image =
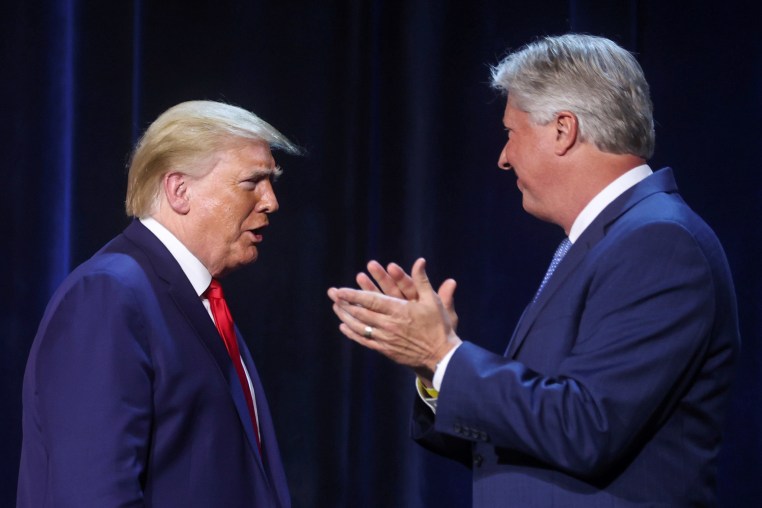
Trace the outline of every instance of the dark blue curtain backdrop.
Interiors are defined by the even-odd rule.
[[[744,345],[721,464],[720,493],[723,507],[762,506],[762,280],[755,265],[762,257],[762,195],[759,121],[762,116],[762,34],[759,1],[709,2],[552,0],[537,2],[494,0],[480,2],[351,0],[326,2],[270,0],[191,2],[177,0],[120,2],[60,0],[4,2],[0,25],[2,41],[0,145],[4,160],[0,201],[3,229],[0,327],[0,506],[13,506],[20,444],[21,384],[27,353],[49,296],[63,277],[124,227],[125,162],[136,136],[163,110],[180,101],[199,98],[225,100],[253,110],[307,149],[307,157],[279,157],[286,172],[277,187],[281,204],[258,262],[226,280],[232,310],[252,349],[268,391],[296,507],[469,507],[470,477],[468,470],[427,453],[408,440],[408,420],[413,394],[411,373],[343,339],[324,292],[329,285],[348,285],[370,257],[409,265],[418,255],[427,257],[434,282],[453,275],[459,282],[457,300],[462,337],[501,352],[519,314],[539,280],[562,232],[523,213],[514,176],[495,167],[504,134],[500,123],[504,101],[489,88],[489,64],[534,37],[573,30],[609,36],[637,53],[652,86],[657,123],[657,147],[652,166],[672,165],[685,198],[714,227],[726,247],[736,281]]]

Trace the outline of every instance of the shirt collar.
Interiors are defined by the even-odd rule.
[[[577,240],[584,231],[606,207],[627,190],[653,173],[651,169],[647,164],[643,164],[632,169],[623,174],[613,181],[594,197],[583,209],[575,220],[569,232],[569,240],[573,243]]]
[[[203,294],[209,286],[212,278],[210,273],[206,268],[173,233],[152,217],[138,219],[142,224],[157,237],[175,259],[199,296]]]

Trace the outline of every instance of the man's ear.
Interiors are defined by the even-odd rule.
[[[558,155],[565,155],[578,141],[579,128],[577,115],[568,111],[562,111],[556,114],[555,120],[556,134],[555,153]]]
[[[182,215],[187,214],[190,210],[189,178],[186,174],[178,172],[169,172],[163,178],[163,191],[170,207],[175,212]]]

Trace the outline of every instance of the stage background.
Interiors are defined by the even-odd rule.
[[[26,357],[47,300],[65,275],[129,223],[123,211],[126,159],[139,133],[165,108],[188,99],[221,99],[253,110],[306,149],[306,157],[276,156],[285,173],[277,186],[281,209],[273,218],[258,262],[225,280],[233,313],[253,352],[270,400],[296,507],[469,507],[470,475],[466,469],[425,452],[408,439],[408,420],[413,394],[411,373],[343,339],[325,293],[330,285],[348,285],[370,257],[410,265],[417,256],[426,256],[434,283],[450,275],[458,279],[457,305],[461,336],[494,351],[502,351],[520,312],[539,282],[562,232],[523,213],[514,176],[495,167],[505,136],[500,122],[505,101],[489,88],[489,65],[536,36],[572,30],[608,36],[636,53],[652,86],[658,143],[652,167],[673,166],[684,198],[713,226],[726,247],[736,282],[744,344],[720,468],[720,498],[723,507],[761,506],[762,494],[762,322],[762,290],[757,264],[762,257],[761,206],[762,31],[759,2],[583,1],[283,1],[57,1],[4,2],[0,26],[2,45],[0,104],[2,263],[5,273],[0,294],[0,507],[14,504],[20,443],[21,385]]]

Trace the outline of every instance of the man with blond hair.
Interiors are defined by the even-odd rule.
[[[194,507],[290,507],[290,498],[267,401],[248,348],[235,328],[218,279],[256,259],[270,215],[279,208],[271,181],[279,172],[270,147],[296,154],[297,148],[269,124],[242,108],[210,101],[191,101],[171,107],[148,128],[133,152],[129,170],[126,209],[134,222],[66,278],[49,303],[30,351],[23,387],[23,440],[17,501],[19,507],[171,506]]]

